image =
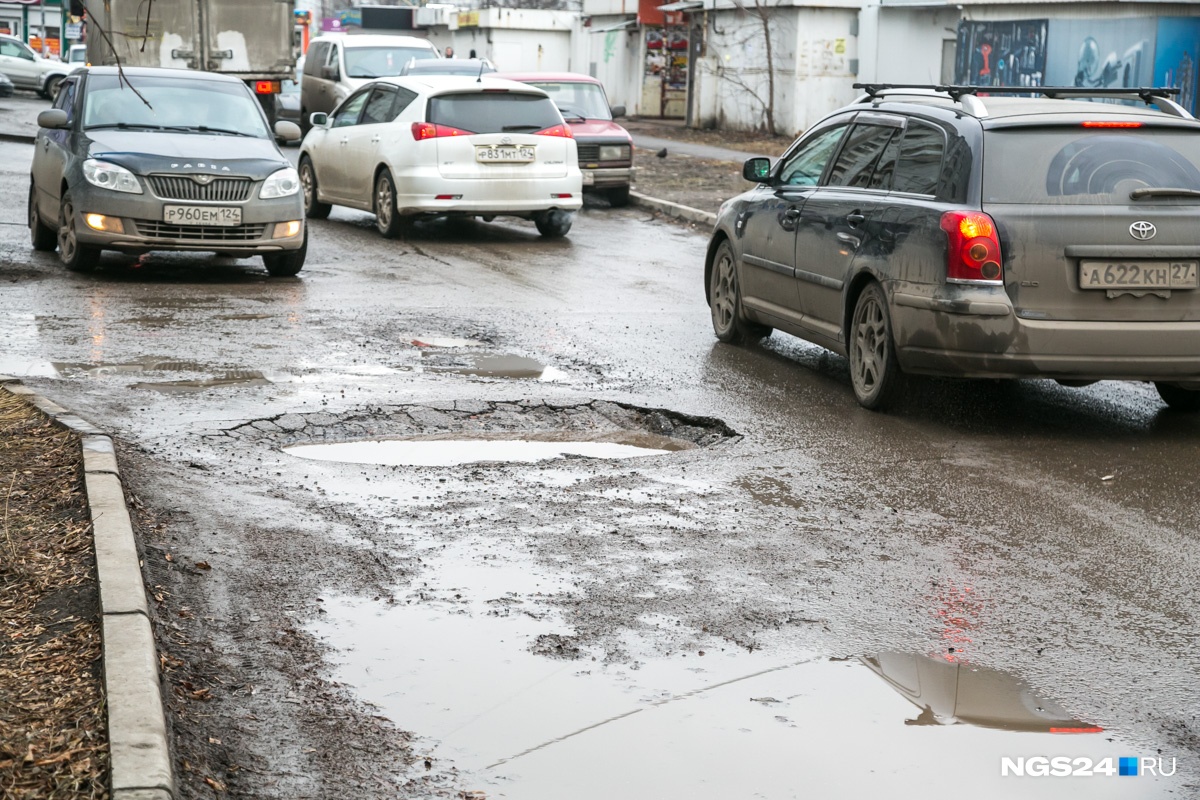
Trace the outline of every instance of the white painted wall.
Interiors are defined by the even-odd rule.
[[[630,17],[622,16],[592,17],[590,28],[581,28],[580,38],[585,40],[586,56],[574,71],[592,75],[602,82],[611,105],[625,105],[630,115],[638,113],[636,108],[641,96],[642,61],[640,31],[637,26],[617,30],[603,31],[596,30],[621,23]]]
[[[870,5],[864,7],[860,23],[860,61],[858,77],[863,82],[936,84],[941,81],[942,69],[943,41],[956,41],[961,12],[956,8],[911,8]]]
[[[854,99],[852,63],[857,56],[857,37],[852,34],[858,13],[856,8],[781,7],[774,10],[769,20],[773,45],[776,123],[777,132],[789,135],[803,131],[826,114]],[[693,99],[694,122],[699,126],[746,130],[765,128],[763,105],[755,96],[766,99],[768,82],[765,40],[759,19],[755,15],[731,10],[709,12],[707,52],[697,65]]]
[[[452,45],[457,58],[467,58],[473,48],[477,56],[488,58],[502,71],[576,71],[573,55],[575,32],[579,25],[579,15],[571,12],[536,9],[491,8],[478,10],[478,26],[459,27],[456,20],[429,26],[424,33],[440,50]]]

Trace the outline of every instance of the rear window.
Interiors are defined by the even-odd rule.
[[[350,78],[371,78],[397,76],[401,74],[404,67],[414,60],[437,58],[437,53],[429,47],[375,46],[346,46],[345,51],[346,72]]]
[[[1132,191],[1141,188],[1176,188],[1200,190],[1200,136],[1196,131],[1144,128],[1133,131],[1085,131],[1079,128],[1061,129],[1018,129],[989,131],[985,137],[983,194],[985,202],[1030,204],[1130,205]]]
[[[530,94],[501,92],[484,92],[467,94],[452,94],[433,97],[430,101],[428,122],[457,128],[475,133],[530,132],[541,130],[562,124],[562,119],[552,101],[545,97]]]

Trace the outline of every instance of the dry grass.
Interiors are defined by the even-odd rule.
[[[101,681],[101,635],[94,553],[82,478],[82,458],[77,437],[59,427],[19,397],[0,389],[0,796],[7,800],[108,798],[108,752],[105,709]]]

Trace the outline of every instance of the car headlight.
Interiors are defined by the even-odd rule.
[[[630,156],[630,148],[626,145],[610,145],[599,147],[599,161],[605,161],[629,160]]]
[[[142,194],[143,190],[136,176],[128,170],[120,166],[106,162],[88,158],[83,165],[83,173],[86,180],[94,186],[119,192]]]
[[[261,199],[270,199],[290,196],[296,194],[300,188],[300,182],[298,172],[293,168],[289,167],[278,171],[267,178],[262,187],[259,195]]]

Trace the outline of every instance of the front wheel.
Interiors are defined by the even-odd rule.
[[[62,197],[60,219],[57,240],[60,260],[70,271],[83,272],[90,271],[98,264],[100,253],[99,248],[82,244],[78,241],[75,214],[76,210],[70,193],[68,190]]]
[[[31,184],[28,209],[31,240],[32,245],[35,250],[45,252],[53,251],[57,245],[57,236],[55,230],[47,226],[42,222],[41,217],[37,209],[36,198],[37,187]]]
[[[299,173],[304,202],[304,208],[306,217],[314,219],[326,219],[331,211],[331,204],[319,201],[317,177],[311,159],[306,155],[301,158],[299,164]]]
[[[740,344],[765,338],[773,332],[770,327],[748,321],[743,312],[735,258],[729,241],[724,241],[719,245],[714,258],[709,290],[711,316],[714,332],[720,341],[731,344]]]
[[[405,222],[398,212],[396,206],[396,191],[394,182],[389,170],[383,169],[376,178],[374,198],[374,210],[376,217],[376,228],[385,238],[396,238],[401,234]]]
[[[560,238],[566,236],[572,227],[573,219],[570,213],[559,210],[552,210],[534,219],[537,230],[543,237],[552,238]]]
[[[878,283],[872,283],[860,294],[854,310],[848,343],[851,378],[857,400],[863,407],[873,410],[883,410],[893,405],[903,392],[904,376],[898,362],[890,322],[890,316],[884,291]]]
[[[1200,411],[1200,391],[1183,388],[1173,383],[1161,382],[1155,382],[1155,386],[1162,400],[1173,410],[1184,412],[1195,412]]]

